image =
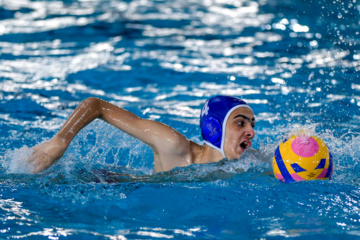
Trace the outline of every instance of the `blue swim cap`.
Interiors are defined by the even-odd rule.
[[[249,105],[243,100],[239,98],[228,96],[219,95],[211,98],[206,101],[201,111],[200,120],[200,125],[202,136],[206,144],[220,151],[224,157],[226,157],[223,148],[225,137],[225,128],[228,118],[233,111],[238,108],[242,107],[246,107],[251,109]]]

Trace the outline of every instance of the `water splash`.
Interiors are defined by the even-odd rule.
[[[20,159],[39,138],[50,137],[80,101],[89,96],[105,98],[145,118],[156,119],[175,127],[189,138],[199,140],[198,119],[200,106],[209,95],[228,94],[245,98],[252,104],[257,120],[257,136],[253,144],[260,151],[247,153],[238,161],[227,161],[206,165],[195,165],[165,173],[153,174],[151,149],[125,135],[119,134],[111,128],[90,126],[74,140],[63,159],[41,175],[1,173],[1,198],[9,197],[22,204],[3,205],[4,237],[26,237],[30,236],[94,238],[99,237],[116,238],[116,234],[130,238],[164,234],[159,236],[177,237],[176,232],[192,234],[199,238],[251,238],[281,236],[300,237],[336,234],[346,237],[359,235],[359,199],[359,89],[357,83],[359,67],[359,6],[355,0],[350,3],[324,0],[308,2],[296,0],[284,1],[269,0],[261,1],[150,1],[136,0],[129,2],[107,1],[26,1],[3,0],[1,8],[0,43],[1,58],[0,71],[1,130],[0,153],[6,152],[7,157],[0,156],[2,167],[16,172],[29,171]],[[333,180],[283,184],[272,177],[270,164],[274,149],[298,124],[299,128],[312,122],[318,123],[310,127],[309,133],[319,135],[327,144],[335,157],[335,171]],[[18,209],[28,209],[32,220],[28,221],[10,211]],[[22,145],[26,146],[12,153],[4,150]],[[190,229],[201,229],[201,236]],[[9,155],[15,159],[10,168]],[[202,219],[202,226],[198,227],[198,219]],[[106,176],[110,171],[118,175]],[[34,105],[29,109],[29,98]]]
[[[28,147],[29,146],[24,146],[19,149],[9,150],[5,153],[5,159],[4,157],[3,167],[6,171],[8,173],[24,173],[29,174],[33,172],[34,168],[34,166],[30,164],[28,160],[32,155],[34,151],[33,149]]]

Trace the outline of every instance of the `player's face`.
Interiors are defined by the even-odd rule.
[[[240,107],[231,113],[226,124],[225,140],[224,145],[224,151],[227,159],[238,159],[241,155],[246,149],[251,147],[251,141],[255,135],[254,127],[255,125],[255,120],[253,111],[251,109],[244,107]]]

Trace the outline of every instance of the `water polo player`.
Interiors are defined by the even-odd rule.
[[[80,104],[70,116],[60,130],[50,141],[39,144],[34,147],[34,151],[29,161],[32,165],[34,174],[40,172],[49,167],[62,157],[72,140],[80,130],[95,119],[99,118],[107,122],[121,130],[140,140],[152,148],[154,155],[154,172],[167,171],[177,167],[184,167],[195,163],[197,164],[215,162],[222,160],[223,158],[232,159],[238,159],[246,149],[251,147],[251,141],[255,134],[254,129],[255,120],[253,111],[246,102],[238,98],[227,96],[216,96],[207,100],[201,111],[200,122],[201,131],[205,144],[201,145],[189,140],[180,133],[169,126],[156,121],[142,119],[130,112],[98,98],[89,98],[80,103]]]

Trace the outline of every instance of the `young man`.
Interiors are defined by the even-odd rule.
[[[100,99],[96,98],[88,98],[81,103],[70,116],[60,130],[50,141],[42,143],[34,147],[34,151],[29,161],[32,164],[34,173],[38,173],[48,168],[62,157],[72,140],[80,130],[95,119],[99,118],[140,140],[152,148],[154,155],[154,172],[168,171],[176,167],[182,167],[194,164],[217,162],[224,158],[231,159],[238,159],[245,150],[251,147],[251,141],[255,134],[253,129],[255,122],[254,114],[252,110],[245,101],[238,98],[227,96],[217,96],[207,100],[201,112],[200,120],[200,124],[202,135],[205,141],[205,145],[200,145],[187,139],[183,135],[172,128],[162,123],[150,120],[141,119],[132,113]]]

